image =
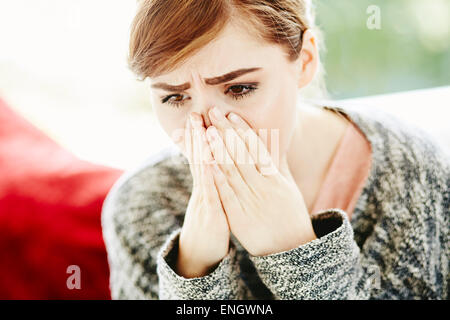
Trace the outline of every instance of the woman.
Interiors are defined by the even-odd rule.
[[[309,92],[320,92],[320,62],[309,1],[207,1],[143,0],[132,25],[129,58],[130,68],[143,79],[151,79],[152,105],[162,127],[176,144],[122,177],[111,190],[104,204],[102,222],[110,266],[112,298],[124,299],[448,299],[448,248],[450,171],[448,158],[425,133],[375,109],[317,105],[302,98]]]

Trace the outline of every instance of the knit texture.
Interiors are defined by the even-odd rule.
[[[294,249],[265,256],[251,256],[232,235],[229,253],[210,274],[202,277],[187,279],[178,275],[174,270],[180,232],[192,188],[192,178],[187,160],[175,147],[171,147],[145,161],[142,166],[124,174],[111,189],[103,205],[102,218],[103,233],[110,267],[110,286],[113,299],[449,299],[449,264],[450,158],[429,135],[417,127],[402,121],[373,107],[349,107],[326,105],[326,109],[339,113],[355,124],[370,142],[372,150],[372,162],[369,174],[349,222],[346,212],[339,208],[330,208],[319,212],[311,217],[314,230],[318,238]]]

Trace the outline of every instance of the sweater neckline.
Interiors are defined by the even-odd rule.
[[[367,209],[369,196],[374,192],[374,184],[380,172],[380,168],[383,164],[380,162],[385,158],[381,156],[383,153],[383,141],[376,137],[376,132],[372,129],[373,125],[366,123],[362,114],[367,110],[363,110],[364,106],[359,106],[359,110],[352,110],[352,107],[344,107],[335,103],[327,103],[326,105],[322,105],[322,108],[327,109],[331,111],[338,112],[342,115],[349,121],[353,123],[356,128],[362,133],[369,143],[370,147],[371,161],[368,175],[363,185],[362,191],[357,200],[353,211],[352,218],[350,222],[355,229],[356,225],[360,223],[361,219],[365,216],[370,214]],[[371,115],[374,115],[375,110],[371,108]],[[371,121],[378,121],[375,118]]]

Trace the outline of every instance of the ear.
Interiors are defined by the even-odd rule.
[[[302,48],[300,52],[299,56],[296,62],[298,81],[298,88],[302,88],[308,85],[312,80],[317,70],[319,58],[318,49],[316,43],[315,35],[312,30],[308,29],[304,33],[302,39]]]

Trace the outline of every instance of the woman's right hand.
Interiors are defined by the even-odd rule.
[[[193,177],[193,188],[186,212],[179,240],[179,247],[176,268],[178,274],[186,278],[200,277],[208,274],[229,253],[230,231],[226,215],[223,209],[215,184],[211,165],[207,163],[213,160],[209,145],[206,138],[206,131],[202,117],[198,114],[193,114],[188,118],[184,137],[186,154],[189,161],[190,170]]]

